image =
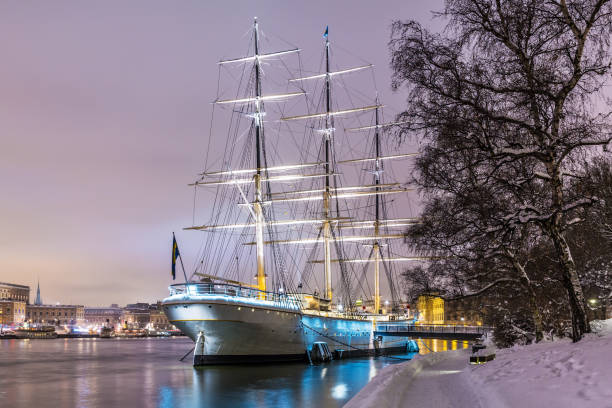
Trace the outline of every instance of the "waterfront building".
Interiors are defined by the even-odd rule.
[[[77,325],[85,323],[84,309],[84,305],[27,305],[26,314],[26,321],[33,323],[46,323],[59,325],[62,324],[75,324]]]
[[[136,303],[126,305],[121,316],[121,323],[124,328],[134,329],[145,328],[150,322],[150,305],[147,303]]]
[[[121,308],[116,305],[112,305],[109,307],[84,307],[84,316],[87,323],[98,326],[103,326],[114,327],[122,323],[121,317],[123,312]]]
[[[169,322],[166,316],[161,307],[156,310],[151,311],[150,319],[150,323],[153,328],[160,330],[176,330],[176,327]]]
[[[0,300],[7,300],[22,301],[26,303],[29,303],[30,286],[15,284],[0,282]]]
[[[174,325],[171,325],[162,309],[160,302],[156,304],[141,303],[129,304],[123,309],[121,317],[121,323],[123,327],[133,329],[148,328],[160,330],[166,330],[175,329]]]
[[[445,324],[444,303],[444,299],[436,293],[424,293],[417,298],[417,307],[419,314],[419,323],[426,324]]]
[[[447,324],[460,325],[466,325],[477,326],[482,325],[485,317],[485,310],[483,304],[484,299],[479,296],[466,298],[447,300],[445,302],[445,307],[444,311],[445,315],[445,321]]]
[[[22,300],[0,300],[0,325],[16,325],[24,322],[26,317],[26,301]]]

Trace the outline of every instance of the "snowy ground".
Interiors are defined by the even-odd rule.
[[[371,382],[346,404],[345,408],[447,407],[520,408],[562,408],[567,407],[612,408],[612,319],[596,324],[599,333],[589,335],[576,345],[567,340],[499,350],[495,360],[483,365],[467,365],[470,352],[466,350],[443,352],[426,355],[409,362],[390,366],[381,371]]]

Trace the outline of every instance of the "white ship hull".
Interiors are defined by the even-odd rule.
[[[374,321],[313,315],[302,312],[297,306],[252,298],[244,298],[219,295],[189,296],[184,294],[171,296],[163,301],[164,310],[170,322],[196,342],[202,332],[202,344],[195,349],[194,365],[215,364],[306,360],[314,342],[326,342],[331,352],[344,357],[351,356],[405,351],[408,339],[393,337],[374,339]]]

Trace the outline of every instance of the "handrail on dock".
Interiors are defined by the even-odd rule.
[[[383,333],[398,333],[403,332],[420,333],[437,334],[435,333],[452,334],[462,334],[483,335],[492,328],[485,326],[475,326],[455,325],[433,324],[424,325],[422,324],[399,324],[381,324],[377,325],[376,331]]]

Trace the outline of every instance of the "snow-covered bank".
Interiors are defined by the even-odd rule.
[[[546,404],[551,407],[601,407],[612,408],[612,318],[599,324],[598,333],[587,335],[584,339],[577,343],[566,340],[505,349],[498,352],[496,360],[481,366],[472,366],[467,372],[486,395],[494,395],[505,406],[540,407]]]
[[[496,359],[484,365],[469,365],[467,350],[436,353],[418,357],[412,361],[387,367],[383,370],[351,400],[346,404],[346,408],[445,407],[477,407],[490,408],[519,407],[523,408],[538,407],[567,407],[612,408],[612,319],[598,324],[599,332],[586,336],[579,344],[566,340],[498,350]]]
[[[413,360],[405,363],[389,366],[384,369],[376,376],[356,395],[346,404],[344,408],[352,408],[373,407],[380,408],[411,407],[409,408],[462,406],[471,407],[479,407],[479,398],[464,381],[460,375],[465,367],[470,353],[466,350],[458,350],[428,354],[424,356],[418,356]]]

